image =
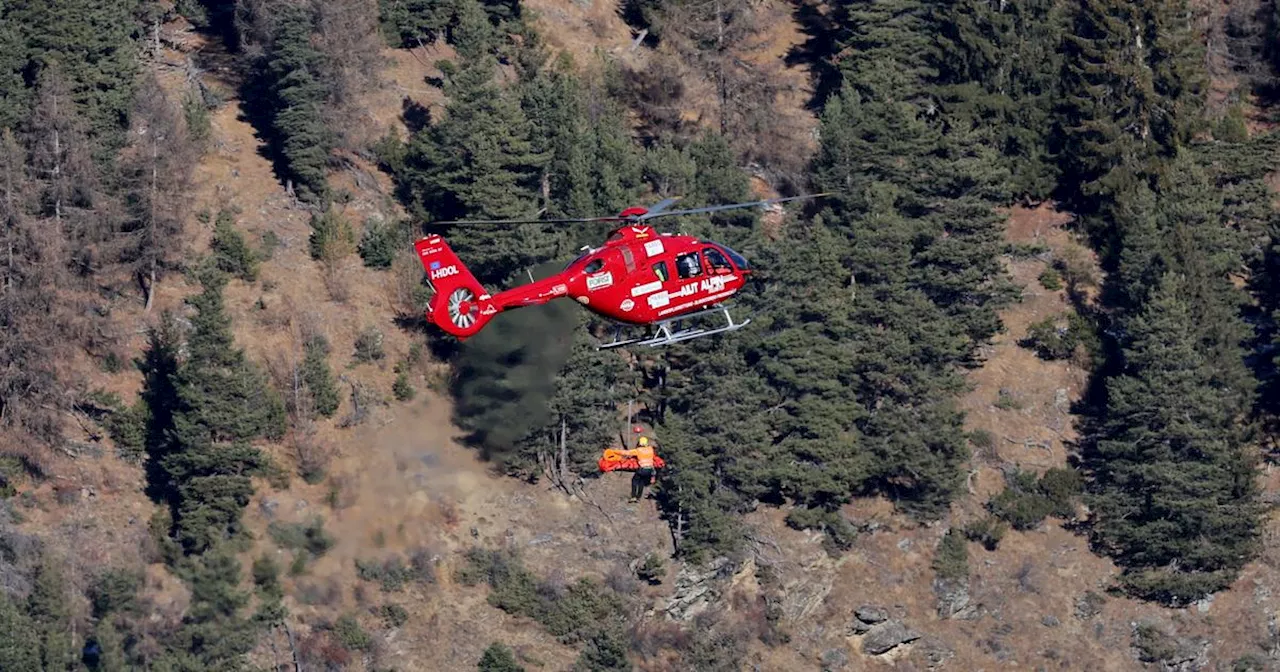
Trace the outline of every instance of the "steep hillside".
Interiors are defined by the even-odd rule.
[[[255,282],[233,281],[225,292],[238,343],[283,381],[302,356],[303,333],[324,334],[342,397],[336,416],[271,448],[283,477],[258,480],[245,517],[256,543],[240,556],[246,570],[264,553],[282,567],[288,618],[253,651],[253,663],[269,670],[292,669],[297,655],[363,670],[472,670],[492,641],[508,644],[528,669],[569,670],[583,646],[551,635],[541,623],[493,606],[486,585],[467,585],[460,575],[472,547],[516,549],[543,589],[558,594],[580,577],[594,577],[627,599],[630,653],[639,670],[677,670],[665,650],[682,647],[713,624],[729,635],[715,646],[745,648],[741,670],[1085,669],[1227,669],[1245,657],[1280,670],[1280,518],[1270,518],[1262,558],[1248,567],[1230,590],[1183,610],[1166,609],[1106,593],[1116,568],[1059,519],[1005,534],[995,551],[968,541],[963,588],[946,590],[935,584],[938,545],[946,532],[985,518],[985,503],[1005,488],[1013,468],[1039,473],[1068,464],[1077,437],[1072,408],[1088,383],[1088,358],[1040,359],[1023,341],[1033,325],[1092,304],[1101,275],[1091,254],[1063,228],[1071,217],[1047,205],[1009,211],[1005,263],[1023,298],[1000,313],[1004,328],[966,378],[971,388],[961,401],[973,451],[966,496],[937,525],[916,525],[882,499],[861,499],[840,513],[860,531],[850,550],[835,557],[825,552],[825,535],[788,528],[784,510],[764,506],[744,516],[751,535],[747,553],[699,567],[667,559],[658,582],[640,583],[635,568],[648,554],[668,558],[672,539],[652,500],[628,506],[626,474],[586,478],[579,496],[497,475],[458,439],[444,385],[448,368],[421,353],[422,333],[396,324],[421,269],[401,262],[389,272],[365,268],[353,253],[327,268],[310,257],[311,213],[282,186],[235,94],[239,84],[216,68],[222,47],[201,36],[170,40],[164,61],[178,65],[199,50],[202,83],[227,97],[211,116],[212,148],[197,167],[194,211],[212,215],[191,221],[187,257],[208,252],[215,213],[229,210],[253,247],[272,249]],[[157,507],[143,495],[143,470],[118,458],[110,441],[86,421],[82,455],[59,457],[47,483],[22,486],[11,508],[16,529],[47,539],[68,564],[80,597],[100,567],[148,566],[142,601],[162,624],[177,624],[190,597],[157,557],[147,524]],[[532,3],[551,45],[586,60],[598,48],[641,70],[656,56],[632,45],[633,36],[612,5],[540,0]],[[410,101],[438,113],[444,95],[427,81],[451,49],[438,44],[386,52],[383,80],[365,108],[375,130],[405,134],[402,107]],[[806,109],[808,73],[780,65],[800,33],[784,3],[766,3],[772,27],[754,56],[786,73],[781,138],[810,138],[815,121]],[[329,179],[351,196],[336,209],[351,221],[357,241],[366,220],[403,218],[387,179],[366,156],[347,153]],[[163,282],[150,314],[133,304],[112,314],[131,356],[144,350],[147,327],[163,312],[190,314],[182,300],[198,291],[197,283],[176,277]],[[79,360],[66,365],[94,387],[132,399],[142,384],[136,370],[110,373]],[[684,116],[711,124],[715,104],[692,76]],[[350,614],[372,637],[363,649],[335,641],[333,624]],[[310,554],[281,530],[300,529],[319,517],[327,542]],[[1079,284],[1057,289],[1041,278],[1056,259]],[[392,384],[403,361],[417,396],[396,401]],[[162,79],[177,92],[186,81],[186,67],[168,67]],[[324,475],[309,482],[297,475],[304,460],[321,462]],[[1280,498],[1280,474],[1267,472],[1266,496]],[[383,355],[361,362],[356,352],[377,342]],[[388,617],[390,603],[403,609],[403,617]]]

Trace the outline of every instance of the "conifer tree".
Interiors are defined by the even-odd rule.
[[[124,232],[129,238],[123,257],[146,287],[146,310],[150,310],[161,274],[175,264],[182,240],[183,222],[189,197],[188,191],[196,157],[196,151],[179,110],[167,97],[152,73],[140,85],[133,118],[133,154],[129,156],[124,170],[128,184],[127,201],[131,216]]]
[[[17,26],[26,39],[30,66],[39,74],[53,66],[59,68],[67,79],[72,99],[84,111],[89,132],[98,142],[97,159],[110,156],[123,145],[133,93],[137,64],[133,40],[138,28],[135,18],[136,0],[52,0],[48,2],[15,3],[5,18],[5,22]]]
[[[67,601],[68,590],[62,568],[52,556],[45,552],[37,569],[33,582],[33,589],[28,598],[27,610],[34,628],[36,637],[31,643],[37,648],[45,670],[65,670],[73,663],[78,642],[72,641],[71,615]]]
[[[483,49],[488,43],[484,33],[489,24],[480,17],[460,23],[457,36],[462,67],[447,66],[446,91],[451,98],[443,120],[416,133],[408,144],[402,181],[416,212],[433,219],[529,217],[534,213],[544,156],[536,153],[530,139],[531,127],[514,95],[493,82],[496,60]],[[515,271],[547,260],[557,250],[556,237],[537,225],[520,225],[509,232],[489,226],[460,229],[450,240],[458,254],[466,260],[481,283],[492,284],[515,277]],[[464,6],[475,6],[475,0],[464,0]]]
[[[1094,538],[1126,569],[1121,581],[1135,595],[1181,605],[1228,586],[1257,550],[1260,523],[1254,467],[1246,447],[1242,414],[1251,390],[1241,386],[1242,375],[1222,375],[1218,366],[1229,365],[1238,371],[1244,368],[1237,343],[1219,342],[1216,347],[1236,350],[1235,362],[1206,356],[1202,347],[1209,326],[1186,298],[1202,280],[1165,272],[1142,311],[1129,323],[1123,374],[1107,382],[1107,415],[1090,443],[1094,488],[1091,505],[1095,513]]]
[[[1185,2],[1087,0],[1074,7],[1071,17],[1071,30],[1065,35],[1063,80],[1064,97],[1058,119],[1066,200],[1085,220],[1106,259],[1117,253],[1115,233],[1107,230],[1105,210],[1110,201],[1106,196],[1128,191],[1137,180],[1150,180],[1160,161],[1173,157],[1188,140],[1197,122],[1203,76]]]
[[[189,355],[174,377],[178,403],[174,413],[173,445],[161,463],[176,490],[175,535],[189,553],[201,553],[216,542],[240,534],[240,514],[253,492],[249,476],[263,465],[263,455],[249,443],[260,437],[278,438],[283,432],[284,409],[280,398],[268,388],[264,374],[246,360],[243,352],[235,347],[221,296],[226,277],[212,271],[204,279],[204,292],[190,300],[198,312],[192,320],[193,331],[187,341]]]
[[[11,15],[13,2],[9,0],[0,0],[0,131],[17,129],[19,124],[26,118],[29,94],[22,76],[27,54],[26,44],[17,21]]]
[[[936,90],[944,113],[957,124],[978,131],[986,143],[1000,154],[1013,176],[1016,194],[1037,199],[1048,197],[1056,183],[1056,168],[1049,148],[1061,66],[1059,44],[1067,28],[1062,4],[1056,0],[993,3],[982,0],[948,0],[931,4],[929,22],[934,32],[934,49],[929,58],[937,69]]]
[[[296,192],[301,199],[312,201],[322,200],[327,193],[325,170],[333,140],[332,133],[323,125],[322,106],[327,94],[326,86],[320,78],[322,55],[313,47],[312,36],[316,19],[314,10],[309,3],[284,3],[277,8],[269,47],[263,62],[263,73],[270,98],[270,124],[274,133],[273,142],[285,168],[283,176],[293,181]]]
[[[36,630],[23,605],[15,602],[6,591],[0,591],[0,669],[9,670],[40,670],[42,665],[40,647],[33,645],[38,641]]]

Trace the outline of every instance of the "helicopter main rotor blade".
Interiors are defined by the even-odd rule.
[[[515,219],[493,220],[452,220],[429,222],[427,226],[440,225],[479,224],[542,224],[565,223],[582,223],[616,221],[624,221],[615,215],[610,217],[555,219]]]
[[[646,216],[655,216],[661,213],[675,203],[682,199],[678,196],[665,199],[656,204],[647,210]]]
[[[822,193],[749,202],[690,209],[654,213],[650,212],[637,218],[641,221],[656,217],[696,214],[751,207],[755,207],[778,203],[815,198],[830,195],[829,191]]]

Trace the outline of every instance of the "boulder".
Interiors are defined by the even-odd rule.
[[[862,642],[862,649],[865,654],[878,655],[886,653],[903,644],[909,643],[922,637],[921,633],[915,632],[898,620],[892,620],[875,625],[865,636]]]

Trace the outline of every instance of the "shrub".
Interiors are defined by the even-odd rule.
[[[323,520],[317,516],[309,524],[272,522],[268,527],[268,532],[272,539],[281,547],[296,550],[304,550],[316,557],[322,556],[332,547],[335,542],[323,529]]]
[[[355,234],[349,222],[340,214],[332,210],[328,210],[322,214],[312,216],[311,223],[313,230],[310,240],[310,251],[313,259],[327,263],[339,260],[352,252],[355,246]]]
[[[656,585],[660,584],[665,573],[665,568],[662,558],[652,553],[648,553],[641,564],[637,567],[637,576],[651,585]]]
[[[1091,324],[1083,317],[1073,312],[1053,317],[1049,317],[1030,326],[1026,336],[1019,344],[1024,347],[1033,349],[1041,359],[1051,360],[1066,359],[1076,353],[1077,348],[1083,347],[1085,354],[1095,358],[1100,347],[1100,342]]]
[[[964,529],[965,537],[972,541],[980,543],[989,551],[996,550],[1005,533],[1007,532],[1008,526],[1005,522],[993,516],[988,516],[978,520],[970,522]]]
[[[409,382],[407,374],[402,370],[397,376],[393,384],[393,391],[394,395],[398,401],[405,402],[412,400],[416,396],[416,391]]]
[[[1038,279],[1041,285],[1046,289],[1052,291],[1056,291],[1062,289],[1064,285],[1060,274],[1056,269],[1051,266],[1045,268],[1043,272],[1039,275]]]
[[[514,655],[510,648],[495,641],[486,648],[477,666],[478,672],[524,672],[524,668],[518,665]]]
[[[1038,480],[1029,472],[1016,472],[1010,476],[1006,488],[988,503],[988,509],[996,516],[1010,523],[1015,529],[1024,530],[1035,528],[1049,515],[1068,517],[1074,512],[1074,505],[1083,488],[1083,479],[1075,470],[1067,468],[1054,468],[1049,470]]]
[[[122,569],[111,569],[104,572],[91,587],[89,594],[95,618],[101,618],[109,613],[131,611],[137,607],[137,595],[142,586],[143,577],[139,572]]]
[[[400,604],[388,603],[381,606],[378,611],[378,614],[387,625],[387,627],[393,628],[402,626],[408,621],[408,615],[406,611]]]
[[[375,328],[370,327],[362,332],[357,338],[354,345],[354,356],[357,362],[366,363],[383,359],[385,355],[383,347],[383,334]]]
[[[396,256],[409,240],[404,226],[370,219],[366,224],[358,250],[365,266],[371,268],[384,269],[390,269]]]
[[[946,533],[940,541],[936,550],[932,567],[939,578],[950,580],[956,580],[966,578],[969,572],[968,563],[968,553],[965,540],[960,531],[954,528]]]
[[[248,282],[256,282],[258,275],[258,259],[241,233],[234,228],[235,218],[234,211],[222,210],[217,215],[211,247],[212,247],[214,265],[220,270]]]
[[[347,614],[339,618],[334,627],[334,634],[343,647],[349,650],[357,650],[366,651],[372,648],[373,642],[372,638],[360,625],[353,615]]]

